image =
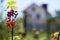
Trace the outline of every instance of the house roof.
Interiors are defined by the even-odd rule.
[[[34,3],[32,4],[27,8],[23,11],[23,13],[27,13],[27,10],[33,6],[41,7],[39,6]]]
[[[42,4],[42,6],[38,6],[38,5],[34,3],[32,4],[23,11],[23,13],[27,13],[28,9],[32,7],[32,6],[36,6],[45,10],[48,15],[49,15],[48,11],[47,10],[47,4]]]

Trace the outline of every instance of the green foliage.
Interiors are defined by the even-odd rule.
[[[5,24],[6,23],[6,19],[3,20],[2,17],[1,13],[0,15],[0,40],[9,40],[9,37],[11,37],[11,33],[8,33],[8,29]],[[52,18],[51,15],[49,15],[48,20],[50,20],[50,32],[52,33],[60,30],[59,27],[60,27],[60,17],[57,15],[56,17]],[[23,18],[17,18],[16,21],[16,28],[14,30],[14,37],[16,34],[17,36],[19,32],[23,32],[24,31],[23,27],[24,29],[23,22]],[[44,36],[42,33],[40,36],[41,40],[42,38],[46,39],[46,35],[48,35],[44,33]],[[34,39],[32,37],[32,34],[28,34],[28,38],[30,39]],[[59,13],[60,13],[60,12],[56,12]],[[59,30],[57,30],[58,28]],[[58,25],[59,25],[59,26],[58,27]],[[11,29],[10,28],[10,30],[11,30]],[[30,36],[31,36],[31,37],[30,38]]]
[[[60,17],[60,10],[58,11],[56,11],[57,17]]]
[[[56,14],[57,16],[53,18],[51,18],[51,21],[50,24],[51,22],[50,27],[51,32],[55,32],[60,30],[59,27],[60,29],[60,11],[56,11]]]

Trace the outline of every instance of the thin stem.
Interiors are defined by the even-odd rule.
[[[13,24],[12,26],[12,40],[13,40]],[[12,17],[12,22],[13,20],[13,15]]]
[[[12,40],[13,40],[13,25],[12,27]]]

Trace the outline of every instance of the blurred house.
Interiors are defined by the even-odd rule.
[[[33,28],[37,28],[35,29],[39,31],[44,31],[45,30],[46,32],[47,26],[47,19],[49,16],[49,14],[47,10],[47,4],[43,4],[40,6],[37,5],[33,3],[32,5],[31,5],[23,11],[24,15],[24,23],[25,31],[27,32],[31,32]]]

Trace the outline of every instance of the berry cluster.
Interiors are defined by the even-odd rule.
[[[16,24],[14,20],[17,16],[18,14],[16,10],[15,12],[12,8],[10,11],[10,12],[7,13],[8,18],[7,19],[6,26],[9,27],[15,28],[16,26]]]

